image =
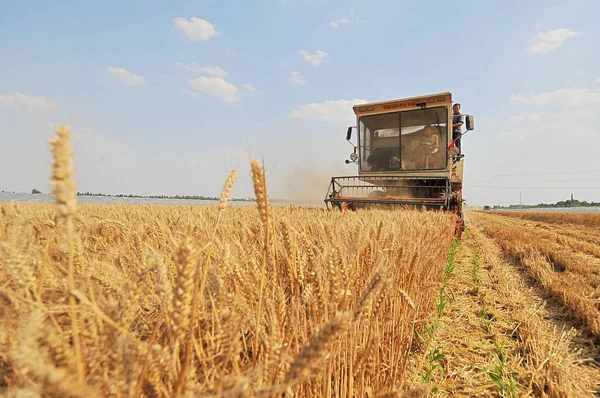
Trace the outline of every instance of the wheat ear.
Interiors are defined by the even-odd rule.
[[[251,162],[252,175],[253,173],[253,182],[257,205],[261,221],[263,225],[264,239],[265,246],[268,246],[269,242],[268,208],[269,204],[266,189],[266,180],[264,167],[257,159]]]
[[[76,196],[76,185],[74,179],[73,152],[70,144],[71,136],[66,125],[62,125],[57,128],[55,136],[51,141],[52,152],[54,159],[54,163],[52,167],[52,175],[51,182],[56,202],[59,218],[69,219],[75,213],[77,205]]]
[[[263,243],[263,251],[258,304],[256,319],[256,326],[255,351],[256,352],[258,348],[260,329],[260,314],[261,314],[265,280],[265,275],[267,255],[269,244],[269,230],[268,207],[268,200],[266,192],[266,181],[264,168],[258,160],[253,160],[251,164],[251,168],[253,175],[253,182],[259,214],[263,227],[264,236]]]
[[[349,313],[337,314],[329,321],[322,326],[316,335],[314,335],[306,345],[295,355],[290,367],[285,377],[285,387],[290,387],[299,382],[310,374],[310,366],[312,362],[318,360],[337,336],[348,328],[350,324],[351,316]]]
[[[232,188],[237,176],[237,170],[233,169],[227,178],[224,184],[221,194],[219,202],[219,208],[220,210],[224,209],[228,201]]]
[[[74,252],[73,248],[74,234],[72,222],[72,218],[75,213],[77,207],[76,192],[76,184],[74,180],[73,151],[70,144],[71,136],[66,125],[62,125],[57,128],[55,136],[51,142],[52,152],[54,159],[54,163],[52,167],[52,172],[51,183],[56,201],[58,219],[64,219],[66,223],[68,244],[69,245],[68,262],[68,287],[71,292],[76,290],[74,272]],[[71,294],[69,296],[71,311],[71,321],[75,351],[77,374],[79,382],[83,382],[84,378],[84,366],[81,342],[75,297]]]
[[[177,275],[173,293],[173,311],[172,315],[173,323],[173,329],[176,341],[182,341],[188,331],[190,320],[190,316],[193,287],[193,272],[196,261],[196,252],[190,244],[187,242],[180,246],[178,254]]]
[[[369,303],[375,296],[383,286],[385,283],[381,274],[377,271],[372,277],[363,291],[363,292],[357,303],[356,302],[354,313],[353,311],[354,320],[357,320],[367,307]]]

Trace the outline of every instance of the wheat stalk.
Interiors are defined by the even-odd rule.
[[[77,289],[75,282],[74,258],[74,251],[73,247],[74,237],[72,218],[75,213],[77,207],[76,194],[76,184],[74,180],[73,152],[70,144],[71,136],[66,125],[62,125],[57,128],[55,136],[51,142],[52,152],[54,159],[52,170],[51,184],[53,189],[53,193],[56,199],[56,203],[58,218],[66,220],[67,236],[69,246],[68,261],[68,285],[71,292]],[[78,381],[83,382],[85,373],[81,340],[80,336],[76,302],[74,295],[69,295],[71,310],[71,323],[75,348]]]
[[[269,224],[268,207],[269,205],[266,190],[266,179],[263,165],[257,160],[253,160],[251,163],[251,168],[253,176],[253,184],[256,197],[257,205],[264,233],[263,243],[262,258],[258,303],[256,317],[256,326],[255,349],[257,351],[260,331],[260,319],[262,307],[264,291],[266,265],[268,253],[269,241]]]

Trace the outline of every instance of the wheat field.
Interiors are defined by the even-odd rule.
[[[593,217],[548,214],[531,219],[521,213],[466,212],[467,229],[459,240],[454,237],[456,216],[442,212],[411,210],[361,210],[353,212],[271,205],[266,189],[268,174],[258,160],[250,164],[256,204],[248,207],[228,206],[229,196],[239,177],[235,169],[224,182],[220,202],[211,206],[161,205],[78,205],[69,131],[62,125],[51,143],[54,160],[50,177],[56,204],[0,204],[0,395],[10,397],[452,397],[592,397],[600,395],[600,234]]]
[[[376,396],[380,394],[425,393],[415,374],[425,354],[413,331],[422,331],[432,315],[453,240],[454,218],[444,213],[374,211],[342,214],[321,209],[271,206],[267,198],[265,169],[256,161],[251,164],[257,207],[229,207],[226,202],[238,175],[234,169],[224,185],[220,203],[214,206],[77,205],[68,129],[60,128],[52,144],[55,161],[51,175],[56,205],[10,203],[0,206],[0,281],[0,392],[8,396],[124,396]]]

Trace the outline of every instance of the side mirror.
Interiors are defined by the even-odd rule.
[[[348,127],[348,128],[346,136],[346,140],[349,141],[351,139],[352,129],[353,127],[352,126]]]
[[[466,120],[466,129],[469,130],[474,130],[474,116],[472,115],[467,115]]]

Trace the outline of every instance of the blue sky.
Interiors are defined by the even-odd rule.
[[[462,139],[466,160],[465,196],[469,204],[516,203],[522,190],[524,203],[550,202],[568,198],[570,185],[579,199],[600,201],[600,171],[600,122],[592,114],[600,108],[600,68],[598,16],[600,5],[597,1],[553,0],[520,2],[465,1],[461,2],[266,0],[253,2],[241,1],[16,2],[0,5],[0,125],[2,147],[0,189],[15,191],[49,190],[50,153],[48,143],[56,123],[68,123],[73,130],[79,190],[112,193],[218,195],[226,175],[234,166],[241,173],[232,195],[244,197],[253,195],[247,166],[254,155],[265,160],[271,195],[323,199],[331,174],[355,174],[355,167],[343,164],[351,148],[344,140],[345,128],[355,123],[350,106],[359,101],[376,101],[448,91],[463,105],[462,111],[476,116],[476,129]],[[586,170],[584,174],[571,173],[536,176],[502,176],[508,174],[561,173]]]

